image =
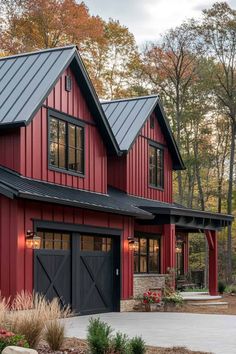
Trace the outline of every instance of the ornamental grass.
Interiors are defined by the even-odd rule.
[[[24,291],[16,295],[16,296],[12,301],[10,306],[10,301],[0,297],[0,321],[1,327],[23,336],[31,348],[37,348],[40,340],[46,337],[52,344],[56,346],[56,340],[59,347],[62,342],[61,338],[64,337],[64,331],[59,321],[59,319],[67,317],[72,313],[68,307],[62,307],[58,299],[56,298],[51,301],[46,300],[44,296],[34,293],[32,294],[26,291]],[[56,336],[56,332],[61,334]]]

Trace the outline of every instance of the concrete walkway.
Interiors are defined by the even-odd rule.
[[[115,331],[121,331],[131,337],[137,335],[141,335],[148,345],[152,345],[164,347],[183,346],[193,350],[199,350],[219,354],[236,354],[236,316],[220,315],[213,315],[181,313],[145,313],[134,313],[112,313],[89,316],[84,316],[71,318],[64,320],[66,325],[66,335],[70,337],[86,338],[86,330],[88,323],[90,317],[99,317],[113,327]]]

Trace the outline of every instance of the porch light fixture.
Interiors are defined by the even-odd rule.
[[[182,248],[178,246],[176,248],[176,252],[177,254],[181,254],[182,252]]]
[[[154,248],[155,251],[158,251],[159,249],[159,245],[156,245]]]
[[[30,249],[39,249],[41,244],[41,238],[35,234],[35,233],[30,230],[28,230],[26,234],[26,247]]]
[[[130,236],[128,238],[129,248],[134,251],[137,251],[138,247],[138,243],[135,239],[134,237]]]

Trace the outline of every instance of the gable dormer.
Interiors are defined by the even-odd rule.
[[[0,165],[11,169],[26,177],[39,180],[102,193],[107,193],[107,152],[118,154],[119,150],[93,87],[75,46],[69,46],[61,48],[57,48],[8,57],[0,59],[1,94],[0,111]]]
[[[112,130],[120,148],[123,152],[123,156],[109,159],[108,166],[108,184],[109,184],[132,195],[168,202],[172,202],[172,171],[184,168],[183,162],[158,96],[154,95],[129,99],[116,100],[102,103],[102,105]]]

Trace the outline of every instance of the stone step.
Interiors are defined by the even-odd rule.
[[[184,297],[193,296],[208,295],[210,294],[207,292],[180,292],[180,294]]]
[[[191,296],[183,297],[184,301],[187,302],[192,302],[190,301],[199,302],[213,302],[211,301],[217,302],[222,300],[222,297],[220,296],[203,295],[198,295],[200,296]]]
[[[190,303],[192,302],[188,302],[188,305],[197,307],[201,307],[218,308],[227,309],[228,307],[228,302],[223,302],[223,301],[221,302],[199,302],[195,303],[197,302]]]

